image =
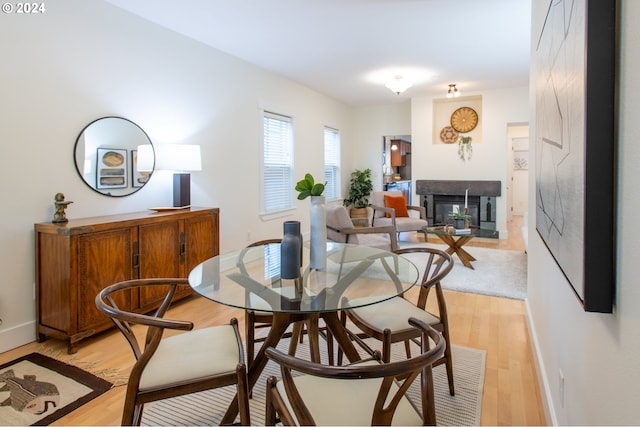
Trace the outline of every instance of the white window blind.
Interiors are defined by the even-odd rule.
[[[281,254],[279,245],[273,245],[269,244],[264,246],[264,258],[265,262],[264,269],[264,279],[267,281],[272,281],[280,277],[280,258]]]
[[[264,111],[264,118],[263,181],[263,212],[272,212],[292,208],[293,181],[292,177],[293,149],[293,136],[292,121],[290,117]]]
[[[324,194],[326,199],[336,199],[341,198],[340,183],[340,134],[338,130],[328,127],[324,127],[324,170],[325,192]]]

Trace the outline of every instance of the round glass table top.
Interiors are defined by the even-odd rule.
[[[247,248],[211,258],[196,266],[189,275],[189,282],[196,293],[221,304],[243,309],[268,312],[301,313],[319,313],[374,304],[404,293],[418,281],[419,275],[417,267],[407,259],[390,252],[365,246],[327,242],[326,269],[309,269],[309,247],[303,247],[303,260],[299,279],[281,279],[280,274],[281,251],[279,243]]]

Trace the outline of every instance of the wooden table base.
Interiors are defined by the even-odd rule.
[[[471,235],[450,235],[436,234],[442,241],[448,245],[446,252],[451,255],[455,253],[463,264],[465,266],[471,269],[475,269],[474,268],[471,262],[476,260],[472,255],[462,247],[475,236]]]

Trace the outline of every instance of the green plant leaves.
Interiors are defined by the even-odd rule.
[[[307,173],[304,178],[296,183],[295,190],[299,192],[297,199],[302,200],[310,196],[321,196],[325,188],[325,184],[321,183],[316,183],[312,175]]]
[[[460,136],[458,140],[458,154],[460,158],[463,162],[471,159],[472,153],[472,147],[471,142],[472,138],[469,136]]]
[[[364,170],[356,170],[352,172],[351,177],[348,197],[343,202],[344,207],[352,205],[356,208],[363,208],[369,206],[369,202],[368,198],[373,189],[373,185],[371,177],[371,169],[366,169]]]

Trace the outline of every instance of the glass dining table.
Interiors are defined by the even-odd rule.
[[[320,362],[318,320],[322,319],[328,330],[350,362],[359,361],[361,357],[339,319],[338,313],[345,307],[351,309],[378,303],[402,294],[417,283],[419,276],[417,267],[407,259],[390,252],[365,246],[327,242],[326,249],[326,269],[309,269],[309,247],[304,246],[299,278],[285,279],[280,277],[281,248],[279,244],[273,243],[245,248],[220,255],[209,259],[196,266],[189,274],[189,283],[196,293],[212,301],[239,309],[273,313],[273,320],[269,332],[248,371],[249,390],[255,385],[268,361],[265,351],[269,347],[276,347],[291,324],[303,321],[308,321],[311,359]],[[238,412],[237,399],[234,399],[221,423],[233,423]],[[351,300],[361,301],[361,305],[354,305]]]

